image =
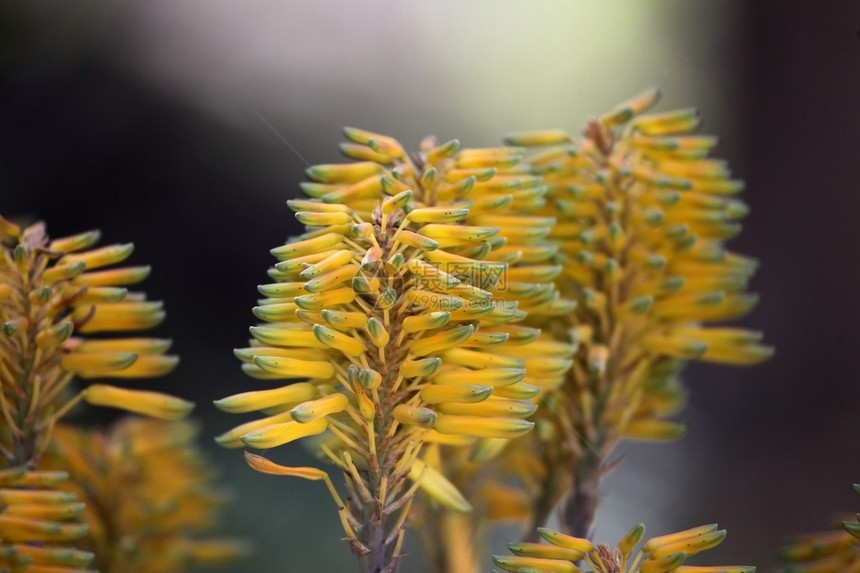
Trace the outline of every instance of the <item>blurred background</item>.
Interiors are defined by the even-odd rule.
[[[850,484],[860,481],[858,350],[860,346],[860,224],[860,3],[717,0],[691,2],[549,1],[496,0],[419,2],[322,0],[188,0],[21,2],[0,3],[0,213],[43,218],[54,236],[101,227],[105,243],[134,241],[133,262],[155,267],[145,287],[152,298],[165,300],[169,318],[159,334],[172,337],[183,362],[175,373],[152,386],[195,400],[205,447],[236,500],[224,518],[224,530],[256,540],[259,553],[229,571],[355,571],[332,504],[320,484],[254,474],[236,451],[219,451],[210,438],[232,427],[238,418],[215,411],[210,400],[253,388],[230,351],[245,343],[258,283],[265,282],[270,249],[298,230],[284,201],[297,195],[306,164],[340,161],[337,147],[344,124],[390,134],[412,147],[428,132],[472,146],[496,145],[507,131],[559,126],[571,130],[649,84],[663,87],[662,109],[695,104],[704,115],[704,132],[720,134],[719,152],[749,184],[744,199],[753,207],[744,232],[731,246],[763,261],[754,284],[763,301],[744,324],[763,330],[778,350],[774,360],[749,370],[695,365],[686,372],[691,395],[688,438],[673,445],[625,444],[627,461],[604,485],[608,495],[598,518],[598,539],[610,541],[641,520],[653,535],[714,521],[730,532],[709,562],[757,564],[766,571],[783,536],[827,527],[834,512],[860,509]],[[402,571],[423,572],[419,556],[412,550]],[[297,463],[309,461],[294,447]]]

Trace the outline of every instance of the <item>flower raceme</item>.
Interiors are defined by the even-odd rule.
[[[96,231],[50,241],[41,222],[23,229],[0,216],[0,406],[0,469],[0,517],[0,565],[10,565],[15,571],[39,571],[52,566],[76,568],[83,566],[93,556],[63,548],[62,544],[86,533],[86,527],[73,522],[84,509],[67,493],[56,490],[67,474],[39,470],[38,461],[48,444],[54,424],[82,400],[164,418],[179,418],[190,412],[191,403],[156,392],[131,390],[101,383],[89,385],[76,394],[69,391],[73,378],[142,378],[164,375],[176,367],[177,357],[165,355],[170,341],[150,338],[90,338],[83,335],[141,331],[154,327],[165,317],[160,303],[147,301],[142,293],[129,293],[125,286],[141,282],[149,272],[148,267],[107,268],[126,259],[132,252],[132,245],[115,245],[93,249],[100,235]]]
[[[439,145],[432,136],[424,139],[416,152],[410,153],[393,137],[347,127],[344,134],[350,141],[341,145],[342,152],[357,163],[316,165],[307,170],[312,181],[301,185],[306,195],[328,204],[344,204],[366,214],[376,202],[405,189],[414,191],[409,209],[468,210],[463,220],[464,225],[496,226],[500,233],[467,255],[486,261],[480,269],[485,276],[492,277],[498,267],[505,269],[496,289],[497,295],[516,306],[529,325],[517,328],[516,344],[513,337],[499,352],[511,360],[522,361],[527,371],[524,382],[536,388],[531,408],[536,409],[544,394],[563,385],[576,346],[555,339],[533,327],[547,320],[569,316],[577,303],[561,297],[554,283],[564,269],[556,262],[560,246],[549,238],[557,218],[551,213],[534,214],[547,205],[547,192],[542,176],[522,163],[524,149],[513,147],[461,149],[456,139]],[[424,548],[437,571],[466,571],[465,556],[472,554],[472,571],[481,568],[477,556],[483,543],[475,536],[462,535],[463,531],[480,531],[487,507],[480,502],[468,518],[451,514],[441,515],[427,507],[417,514]],[[423,460],[470,494],[475,484],[485,478],[477,473],[508,444],[508,439],[482,439],[469,449],[431,442],[424,450]],[[459,278],[466,278],[455,257],[438,258],[437,264]]]
[[[59,485],[59,489],[85,502],[84,520],[90,532],[78,545],[95,553],[95,565],[101,573],[179,573],[191,567],[211,566],[231,561],[246,551],[244,544],[235,540],[199,538],[212,527],[224,496],[213,487],[210,465],[193,446],[198,429],[188,422],[168,422],[127,416],[107,431],[93,431],[59,425],[41,466],[51,470],[67,472],[71,477]]]
[[[370,218],[378,203],[407,190],[413,193],[404,208],[415,223],[426,223],[420,232],[440,246],[425,253],[430,263],[460,280],[476,286],[493,285],[497,305],[504,304],[511,313],[509,321],[520,321],[526,316],[562,316],[570,313],[576,303],[561,299],[552,281],[562,270],[550,262],[558,247],[545,240],[555,219],[548,217],[530,217],[526,213],[544,205],[546,190],[540,179],[518,165],[524,152],[518,148],[461,149],[456,139],[440,145],[432,138],[426,138],[415,153],[409,153],[392,137],[347,127],[344,132],[350,141],[341,145],[342,152],[356,163],[316,165],[308,169],[309,181],[301,186],[312,201],[293,201],[294,209],[313,211],[317,205],[343,205],[356,211],[364,219]],[[539,338],[536,328],[508,325],[508,341],[495,347],[498,365],[526,368],[526,376],[509,391],[517,390],[517,400],[488,399],[479,403],[446,404],[439,407],[450,414],[471,415],[479,412],[528,416],[537,406],[540,394],[563,383],[574,347]],[[460,484],[475,460],[492,458],[507,442],[507,438],[451,439],[444,440],[433,440],[424,446],[421,461]],[[437,235],[443,212],[462,227],[495,227],[498,233],[465,247]],[[413,520],[419,520],[422,533],[433,532],[434,516],[427,516],[422,503]],[[491,311],[491,305],[470,305],[475,320]],[[433,533],[425,544],[427,550],[447,546]],[[299,219],[309,225],[315,222],[309,214],[300,214]]]
[[[854,573],[860,570],[860,513],[853,517],[836,524],[833,530],[796,536],[785,541],[778,553],[781,560],[786,563],[785,573]],[[860,484],[854,484],[855,492],[860,493]]]
[[[581,138],[575,139],[561,132],[510,135],[509,141],[524,145],[552,144],[548,150],[528,158],[535,171],[542,173],[554,204],[549,209],[560,219],[550,235],[559,245],[563,274],[558,286],[580,301],[572,336],[582,351],[574,366],[575,379],[597,383],[598,389],[621,374],[637,374],[660,361],[697,359],[727,364],[745,365],[758,363],[771,355],[773,349],[759,344],[760,334],[740,329],[703,326],[707,323],[736,319],[750,310],[758,299],[742,292],[756,267],[756,261],[727,251],[722,243],[740,232],[738,220],[749,211],[744,203],[731,197],[743,188],[742,182],[732,179],[724,162],[706,157],[717,138],[684,134],[699,125],[695,111],[685,109],[658,114],[640,115],[657,101],[657,92],[649,90],[588,124]],[[624,403],[635,403],[622,391],[602,414],[609,420],[627,418],[621,429],[626,436],[659,439],[675,437],[680,429],[673,423],[660,422],[659,410],[671,409],[656,395],[638,403],[639,409],[629,413]]]
[[[633,528],[612,548],[606,544],[595,545],[587,539],[574,537],[543,528],[539,528],[539,536],[548,543],[515,543],[508,545],[514,556],[494,556],[494,563],[504,571],[520,573],[578,573],[584,571],[601,573],[754,573],[757,568],[749,566],[689,566],[684,564],[687,558],[717,546],[726,538],[726,531],[718,529],[716,524],[700,526],[683,531],[649,539],[634,553],[645,532],[645,525],[639,524]]]
[[[558,217],[548,237],[559,249],[554,261],[564,270],[555,280],[562,294],[579,302],[574,312],[552,323],[544,323],[545,331],[578,348],[566,385],[547,400],[548,437],[532,454],[542,451],[544,474],[578,468],[567,512],[577,513],[564,520],[572,533],[586,535],[596,499],[595,482],[603,470],[602,461],[620,437],[665,441],[681,436],[684,426],[668,418],[683,406],[684,392],[675,375],[684,362],[695,359],[733,365],[752,365],[768,358],[773,349],[759,344],[761,334],[743,329],[709,325],[741,317],[753,307],[757,298],[743,292],[756,266],[755,260],[725,250],[724,242],[740,231],[738,220],[748,212],[745,204],[733,197],[744,185],[732,178],[725,162],[707,157],[717,140],[711,136],[687,135],[699,124],[696,113],[688,109],[652,114],[642,114],[657,101],[657,90],[648,90],[588,124],[577,139],[560,130],[516,134],[507,138],[510,144],[542,148],[526,158],[534,176],[542,176],[550,200],[533,215]],[[570,476],[546,481],[569,483]],[[552,508],[557,494],[543,508]]]
[[[79,522],[85,507],[73,494],[58,490],[59,486],[68,479],[67,472],[27,470],[23,465],[12,468],[0,470],[0,570],[30,572],[46,571],[69,572],[83,572],[94,557],[92,553],[71,548],[72,543],[87,535],[89,527]]]
[[[169,340],[126,337],[88,339],[81,335],[143,331],[157,326],[165,317],[161,302],[147,301],[144,294],[129,292],[126,287],[140,282],[149,274],[149,267],[104,268],[124,261],[133,252],[131,243],[91,249],[100,237],[97,231],[49,241],[42,223],[23,229],[0,218],[0,237],[4,253],[0,261],[0,317],[4,334],[0,337],[3,413],[8,429],[3,437],[4,455],[10,465],[27,464],[43,447],[52,425],[82,399],[94,405],[110,406],[163,418],[181,418],[191,409],[188,402],[152,392],[130,390],[94,383],[70,399],[67,393],[72,378],[145,378],[165,375],[175,368],[179,358],[165,354],[169,347]]]
[[[251,346],[235,351],[248,375],[265,380],[308,379],[272,389],[244,393],[216,401],[218,408],[233,413],[261,411],[265,417],[239,425],[216,439],[222,446],[267,449],[309,437],[320,455],[342,470],[350,497],[344,505],[325,471],[315,468],[287,468],[250,453],[246,456],[251,466],[265,473],[325,481],[336,502],[347,538],[366,571],[395,571],[400,556],[406,519],[418,487],[446,508],[468,512],[470,505],[445,477],[420,459],[425,442],[469,445],[479,438],[513,438],[530,430],[533,424],[525,419],[535,408],[528,400],[541,390],[525,381],[524,360],[506,356],[497,349],[534,337],[534,332],[509,324],[524,317],[514,304],[494,300],[493,293],[505,264],[471,258],[497,237],[498,227],[462,224],[470,210],[413,206],[413,191],[403,190],[380,201],[367,214],[340,203],[299,200],[288,202],[308,231],[299,238],[271,251],[279,261],[269,273],[275,282],[258,287],[264,297],[253,312],[264,323],[251,328]],[[441,263],[455,260],[462,274],[456,275]]]

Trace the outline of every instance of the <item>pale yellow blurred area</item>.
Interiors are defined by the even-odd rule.
[[[110,58],[119,69],[249,131],[261,128],[249,108],[290,124],[313,125],[320,135],[334,141],[342,124],[357,125],[392,134],[413,143],[430,130],[442,137],[458,137],[470,144],[492,144],[508,130],[578,125],[583,119],[652,84],[663,88],[666,104],[687,105],[692,102],[706,109],[708,123],[724,122],[730,115],[731,98],[738,88],[731,54],[725,54],[738,23],[730,1],[627,0],[441,0],[433,2],[378,0],[152,0],[122,3],[81,2],[71,10],[58,12],[42,7],[42,17],[54,21],[55,31],[71,25],[82,33],[67,40],[86,42]]]

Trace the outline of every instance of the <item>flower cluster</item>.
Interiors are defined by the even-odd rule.
[[[788,565],[784,568],[785,573],[829,573],[852,572],[860,570],[860,515],[856,515],[851,518],[837,522],[832,530],[798,536],[786,540],[779,552],[779,558]],[[860,494],[860,484],[854,484],[854,489]]]
[[[10,571],[81,571],[95,558],[92,553],[71,548],[69,543],[80,539],[88,533],[88,527],[79,521],[86,506],[72,494],[57,489],[68,477],[67,472],[26,470],[23,466],[0,471],[0,569]]]
[[[685,134],[698,125],[690,110],[643,115],[658,97],[650,90],[587,125],[579,139],[558,131],[511,135],[509,148],[461,149],[456,139],[442,144],[428,137],[413,154],[392,137],[347,127],[341,151],[354,162],[312,166],[301,188],[308,198],[288,202],[307,232],[271,252],[279,261],[268,273],[275,282],[262,286],[250,347],[235,351],[248,375],[263,379],[307,379],[280,387],[236,395],[215,403],[231,413],[262,412],[264,417],[243,424],[217,438],[224,446],[266,449],[301,439],[343,473],[349,495],[344,503],[324,469],[286,467],[255,454],[245,456],[258,471],[324,481],[335,500],[347,538],[366,571],[395,572],[415,492],[422,488],[430,501],[418,515],[437,570],[476,571],[476,534],[483,518],[530,519],[539,526],[567,493],[563,524],[566,532],[586,536],[596,507],[598,481],[607,469],[605,458],[620,438],[672,439],[684,429],[669,417],[683,406],[684,393],[676,374],[691,359],[742,365],[757,363],[770,355],[757,333],[709,324],[737,318],[753,307],[756,298],[743,292],[756,265],[753,260],[724,250],[724,242],[736,234],[746,207],[731,195],[742,189],[723,162],[706,157],[716,139]],[[433,511],[434,506],[474,514],[473,518]]]
[[[749,566],[685,566],[687,558],[717,546],[726,538],[726,531],[718,529],[716,524],[705,525],[649,539],[635,552],[645,532],[645,526],[639,523],[623,537],[614,549],[607,544],[595,545],[587,539],[570,536],[544,528],[539,528],[539,535],[546,543],[515,543],[508,545],[514,556],[494,556],[494,563],[503,570],[519,573],[578,573],[582,571],[590,571],[594,573],[718,573],[754,573],[757,568]],[[584,563],[585,568],[578,566],[579,561]]]
[[[106,338],[104,334],[136,332],[153,328],[163,321],[165,315],[161,302],[147,300],[144,293],[131,292],[125,287],[141,282],[149,273],[149,267],[106,268],[123,261],[132,253],[133,245],[129,244],[92,248],[99,238],[98,230],[55,240],[49,239],[41,222],[23,229],[0,218],[0,316],[3,332],[0,342],[0,372],[2,412],[7,429],[2,437],[3,455],[10,466],[30,463],[44,448],[52,426],[82,399],[94,405],[110,406],[163,418],[180,418],[192,408],[188,402],[153,392],[132,390],[101,384],[92,384],[76,394],[69,393],[71,379],[110,378],[125,379],[161,376],[171,371],[179,361],[176,356],[165,355],[171,342],[162,339],[126,337]],[[91,340],[80,335],[99,334]]]
[[[419,487],[444,506],[464,512],[471,506],[443,475],[420,459],[426,442],[468,446],[479,438],[514,438],[530,430],[533,424],[525,419],[536,407],[528,400],[541,390],[525,381],[525,360],[500,353],[499,349],[531,341],[534,333],[509,324],[524,317],[514,304],[493,300],[493,289],[504,269],[504,263],[486,262],[469,257],[498,235],[499,228],[461,223],[471,213],[468,208],[414,207],[412,190],[403,190],[378,202],[367,220],[351,206],[333,202],[289,201],[299,221],[308,226],[307,234],[271,251],[279,261],[269,273],[276,282],[259,287],[265,297],[253,312],[263,323],[251,328],[251,346],[235,351],[248,375],[263,379],[310,379],[267,390],[250,392],[215,401],[218,408],[235,413],[262,411],[265,417],[241,425],[217,438],[222,445],[266,449],[313,436],[318,452],[342,471],[351,497],[343,504],[324,471],[313,468],[285,468],[253,455],[247,460],[260,471],[325,480],[337,502],[346,535],[368,571],[392,571],[397,564],[412,498]],[[367,168],[364,163],[337,168],[337,177],[353,178]],[[443,269],[446,262],[456,262],[461,272],[458,276]],[[496,277],[474,285],[469,277]]]
[[[231,561],[246,550],[244,544],[231,539],[197,538],[212,527],[225,496],[214,487],[210,463],[194,447],[198,429],[192,424],[126,417],[105,432],[84,430],[64,425],[59,426],[41,465],[49,470],[67,472],[70,477],[59,485],[59,489],[84,502],[83,520],[90,532],[77,546],[91,551],[95,556],[94,566],[103,573],[178,573],[194,566],[211,566]]]
[[[0,419],[0,476],[0,563],[11,565],[15,571],[48,571],[52,567],[83,568],[93,555],[65,548],[68,542],[86,535],[87,527],[75,522],[84,509],[72,494],[58,490],[66,478],[65,471],[41,471],[40,458],[48,447],[55,424],[82,400],[94,405],[109,406],[172,420],[188,414],[191,403],[156,392],[132,390],[108,384],[92,384],[75,393],[72,389],[72,379],[109,378],[129,379],[159,376],[172,371],[179,359],[166,354],[170,341],[113,335],[150,329],[165,318],[161,303],[148,301],[143,293],[128,292],[127,286],[141,282],[149,272],[149,267],[106,268],[125,260],[132,252],[131,244],[92,248],[99,238],[97,231],[50,241],[42,222],[23,228],[0,216]]]
[[[642,114],[657,101],[657,90],[649,90],[587,124],[579,138],[557,130],[509,135],[510,144],[544,147],[526,159],[533,174],[542,178],[550,200],[534,214],[559,218],[548,238],[559,246],[555,260],[564,270],[555,282],[563,295],[580,302],[573,313],[544,324],[544,330],[577,349],[566,384],[549,397],[541,414],[548,428],[517,455],[545,468],[526,477],[527,489],[538,493],[534,502],[538,525],[573,483],[562,522],[569,532],[586,535],[597,499],[597,482],[606,469],[605,458],[620,438],[667,440],[682,436],[683,425],[669,418],[684,405],[684,391],[676,376],[685,362],[693,359],[736,365],[752,365],[769,357],[773,349],[759,344],[761,333],[710,324],[736,319],[752,309],[757,297],[743,292],[757,264],[753,259],[727,251],[723,243],[741,230],[738,221],[748,208],[734,196],[744,186],[732,177],[725,162],[707,157],[717,140],[713,137],[687,134],[699,124],[695,110],[686,109],[654,114]]]

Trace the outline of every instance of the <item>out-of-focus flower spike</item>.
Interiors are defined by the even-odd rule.
[[[223,503],[223,494],[215,489],[207,461],[192,445],[197,432],[191,424],[126,417],[106,431],[86,431],[60,425],[42,463],[69,476],[58,486],[65,492],[76,496],[94,509],[81,515],[89,532],[75,543],[83,552],[52,544],[13,547],[18,559],[31,561],[22,571],[61,573],[78,571],[89,566],[104,573],[148,572],[179,573],[189,568],[227,563],[247,553],[247,544],[235,539],[217,539],[203,537],[214,524],[217,511]],[[123,539],[123,551],[116,551],[116,539]],[[208,543],[217,543],[220,548],[207,547]]]
[[[785,571],[795,571],[799,573],[815,573],[821,571],[853,571],[860,562],[860,545],[857,541],[860,536],[860,516],[845,520],[838,520],[831,530],[797,536],[785,540],[777,554],[781,561],[785,562]],[[854,484],[855,492],[860,493],[860,485]]]
[[[541,228],[541,218],[557,218],[545,240],[555,244],[557,253],[542,260],[525,249],[512,248],[489,255],[494,258],[520,250],[519,260],[534,261],[526,270],[519,262],[505,273],[509,291],[519,293],[521,310],[541,309],[544,320],[531,322],[564,343],[575,342],[577,349],[567,379],[530,364],[530,376],[520,383],[543,387],[559,415],[539,411],[537,421],[568,428],[567,432],[582,437],[578,445],[557,440],[558,430],[546,433],[547,441],[523,441],[523,448],[536,448],[544,458],[543,472],[559,472],[553,483],[574,483],[562,523],[577,535],[586,535],[597,498],[597,482],[602,474],[600,463],[622,436],[650,439],[677,438],[682,427],[664,418],[683,404],[683,392],[674,377],[685,360],[696,359],[740,365],[763,361],[773,350],[748,337],[706,327],[706,323],[730,320],[750,311],[756,299],[742,292],[756,265],[724,249],[722,242],[739,231],[737,220],[747,214],[746,206],[726,196],[740,189],[725,161],[707,158],[717,139],[709,136],[685,135],[700,121],[694,109],[642,114],[656,102],[657,90],[647,90],[586,125],[578,139],[564,138],[564,132],[508,139],[513,144],[543,147],[524,159],[533,174],[541,175],[542,202],[518,204],[534,224],[532,230],[523,225],[512,233],[504,220],[497,218],[501,236],[525,236]],[[562,268],[552,279],[562,294],[579,302],[576,307],[548,301],[540,291],[527,285],[541,280],[539,266]],[[552,498],[533,518],[538,525],[566,491],[543,492]],[[544,481],[518,477],[526,491],[540,490]],[[588,335],[575,338],[571,322],[588,326]],[[674,365],[665,372],[650,363]],[[495,396],[518,389],[505,386]],[[631,377],[618,375],[620,364]],[[514,446],[505,455],[521,455]]]
[[[572,566],[581,561],[593,572],[617,571],[621,573],[702,573],[710,572],[755,573],[755,567],[745,566],[693,566],[683,565],[688,556],[715,547],[725,536],[725,532],[708,526],[655,539],[653,544],[650,540],[635,558],[630,559],[632,552],[644,533],[644,527],[640,524],[632,529],[619,543],[617,549],[605,544],[595,545],[587,539],[572,537],[543,528],[538,529],[539,535],[552,544],[548,545],[533,543],[513,544],[509,547],[517,556],[494,556],[495,562],[507,570],[520,572],[525,569],[515,567],[522,564],[536,571],[568,571],[563,564]],[[678,543],[687,544],[690,553],[677,549]],[[664,539],[674,540],[667,544]]]

